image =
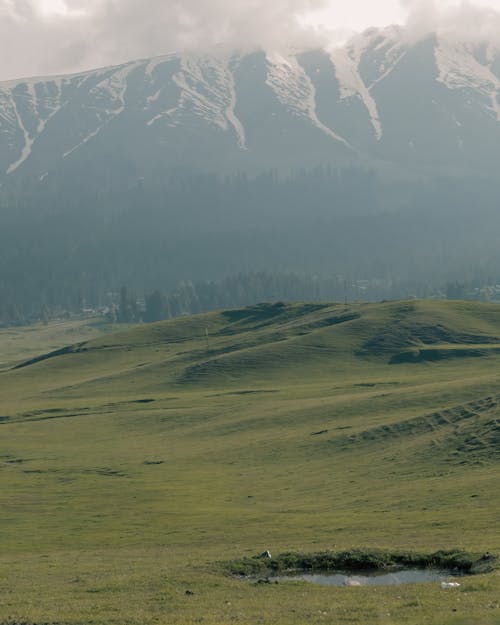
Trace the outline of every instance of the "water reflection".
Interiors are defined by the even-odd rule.
[[[305,581],[326,586],[362,586],[395,585],[413,583],[424,583],[445,581],[455,577],[450,571],[441,571],[430,569],[400,569],[388,572],[386,571],[382,572],[378,571],[374,572],[366,571],[356,573],[348,572],[317,573],[292,575],[275,577],[274,580],[279,581]]]

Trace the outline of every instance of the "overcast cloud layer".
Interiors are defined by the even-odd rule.
[[[261,47],[276,49],[309,47],[328,44],[336,40],[335,30],[346,26],[340,19],[336,25],[334,6],[331,14],[333,18],[328,27],[318,28],[303,18],[315,12],[326,11],[335,0],[208,0],[0,0],[0,81],[25,76],[72,72],[175,51],[211,51],[221,43],[223,48],[245,50]],[[408,15],[409,36],[419,38],[434,30],[449,30],[467,38],[480,38],[500,40],[500,13],[468,3],[451,9],[447,4],[450,0],[400,0]],[[375,0],[357,0],[361,5]],[[384,0],[377,0],[382,8]],[[60,12],[52,12],[59,6]]]

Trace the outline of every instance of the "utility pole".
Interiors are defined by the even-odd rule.
[[[208,329],[206,326],[205,331],[206,345],[207,349],[207,353],[210,353],[211,350],[210,349],[209,336]]]

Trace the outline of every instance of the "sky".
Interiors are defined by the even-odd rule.
[[[406,24],[409,31],[417,37],[433,30],[446,29],[472,37],[495,37],[500,43],[500,0],[201,0],[0,0],[0,81],[28,76],[68,73],[171,52],[211,51],[214,47],[247,50],[262,47],[277,49],[338,45],[351,34],[372,26],[383,26],[393,23]]]

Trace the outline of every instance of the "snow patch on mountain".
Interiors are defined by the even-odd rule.
[[[284,116],[287,132],[298,147],[296,158],[300,161],[300,147],[307,133],[311,134],[312,158],[328,160],[341,144],[356,152],[369,146],[370,155],[392,161],[390,136],[402,120],[411,130],[408,152],[412,158],[426,160],[426,152],[413,139],[421,131],[420,106],[439,107],[441,118],[448,119],[455,134],[451,144],[465,150],[461,135],[463,125],[474,129],[466,150],[477,150],[480,161],[482,146],[480,133],[491,128],[491,120],[500,121],[500,47],[498,43],[473,44],[459,40],[448,33],[433,36],[421,47],[411,44],[402,27],[370,29],[352,39],[340,49],[328,50],[330,70],[317,82],[332,101],[321,100],[321,107],[331,106],[339,115],[328,123],[320,118],[315,80],[302,55],[265,52],[265,75],[258,71],[247,77],[248,57],[221,51],[215,55],[168,55],[68,76],[26,79],[0,83],[0,152],[3,174],[16,172],[29,161],[26,171],[38,177],[46,171],[58,170],[60,159],[68,157],[100,135],[108,125],[123,116],[135,134],[144,132],[144,141],[163,146],[169,146],[173,127],[177,128],[175,142],[185,148],[186,160],[198,149],[197,136],[207,139],[206,130],[211,128],[226,136],[228,149],[214,155],[214,164],[236,162],[238,151],[255,145],[249,133],[256,131],[252,120],[258,115]],[[413,108],[411,102],[397,108],[401,89],[411,88],[413,78],[395,71],[407,54],[409,71],[415,72],[415,84],[421,85],[422,103]],[[129,150],[125,156],[134,162],[135,146],[126,135],[120,143],[111,131],[90,149],[98,157],[103,151]],[[242,110],[252,109],[254,99],[248,84],[265,91],[269,99],[261,102],[270,109],[252,111],[247,129],[238,115],[241,93],[249,94]],[[435,126],[428,141],[440,141],[440,127]],[[266,147],[261,153],[244,160],[266,161]],[[366,129],[368,122],[369,145],[355,129]],[[468,108],[466,117],[459,115],[455,106]],[[489,137],[493,154],[495,149],[494,131]],[[295,156],[283,153],[283,159],[292,161]],[[339,102],[347,105],[359,101],[361,106],[339,106]],[[175,162],[176,155],[169,153],[167,157]],[[253,58],[253,69],[261,69]],[[319,133],[327,136],[331,141],[325,141]],[[432,44],[434,56],[428,55]]]
[[[305,71],[295,57],[285,57],[276,53],[267,53],[267,60],[268,69],[266,83],[274,92],[281,103],[290,111],[297,116],[306,118],[311,121],[313,125],[332,138],[350,148],[349,142],[331,128],[327,126],[318,118],[316,108],[316,91],[314,85]]]
[[[91,89],[89,93],[99,105],[101,102],[103,105],[101,110],[112,117],[116,117],[122,113],[126,106],[125,98],[128,87],[128,76],[133,70],[142,64],[141,62],[134,62],[117,69]]]
[[[343,49],[340,49],[331,55],[331,58],[340,87],[340,96],[342,100],[354,97],[359,97],[367,109],[377,140],[381,139],[383,135],[383,130],[376,102],[372,96],[369,89],[362,79],[359,70],[359,66],[362,54],[366,48],[366,41],[361,40]]]
[[[158,121],[167,117],[167,118],[171,116],[176,112],[178,111],[178,107],[174,107],[174,108],[169,109],[158,114],[148,121],[146,123],[147,126],[151,126]],[[170,125],[173,126],[178,125],[174,122],[171,122]]]
[[[499,50],[497,46],[491,45],[487,47],[484,64],[478,59],[477,46],[471,43],[463,43],[440,38],[435,49],[435,57],[439,74],[437,80],[450,89],[455,90],[465,89],[473,91],[485,100],[485,109],[500,122],[500,80],[493,71],[492,66],[499,55]]]
[[[178,124],[182,113],[190,112],[224,131],[232,130],[241,149],[246,149],[246,136],[244,127],[235,112],[237,103],[234,76],[230,67],[230,61],[214,57],[203,56],[198,58],[192,57],[182,57],[180,71],[173,75],[172,80],[181,89],[177,106],[157,115],[146,123],[150,125],[163,118],[176,118]]]
[[[22,148],[20,157],[7,168],[7,174],[10,174],[16,170],[30,155],[32,150],[32,146],[34,142],[34,138],[30,137],[29,133],[26,128],[20,115],[13,95],[11,93],[11,101],[12,109],[17,120],[18,126],[22,131],[24,138],[24,144]]]
[[[104,77],[97,85],[89,90],[89,94],[92,98],[92,107],[98,126],[90,131],[79,143],[62,154],[64,159],[99,133],[102,128],[126,109],[125,97],[128,75],[140,62],[134,62],[112,70],[104,68],[92,72],[46,79],[30,79],[0,84],[0,133],[10,137],[9,145],[18,152],[17,158],[7,167],[7,175],[15,172],[29,157],[38,138],[45,132],[48,122],[53,118],[67,105],[72,93],[82,89],[90,77],[94,80]],[[19,133],[23,139],[23,145],[16,146],[16,137]]]
[[[380,30],[375,29],[371,29],[365,32],[365,36],[369,36],[371,44],[366,47],[366,52],[371,54],[373,52],[377,58],[381,54],[381,59],[376,61],[375,65],[377,76],[369,81],[369,90],[371,91],[375,85],[387,78],[394,70],[407,53],[408,49],[404,39],[404,32],[399,26],[393,25]],[[369,50],[370,46],[372,50]]]
[[[228,79],[227,84],[229,96],[229,102],[226,111],[226,116],[233,127],[237,137],[239,147],[243,149],[247,149],[246,144],[246,138],[245,129],[242,123],[237,116],[235,112],[237,103],[237,99],[234,76],[233,72],[227,68],[227,77]]]
[[[352,38],[344,47],[334,50],[330,55],[340,87],[340,98],[344,100],[355,97],[359,98],[365,106],[378,141],[383,137],[383,129],[376,101],[371,92],[375,85],[386,78],[394,69],[406,53],[406,47],[403,43],[400,28],[392,26],[381,30],[375,29],[369,29],[363,33]],[[360,67],[362,60],[367,55],[372,55],[374,59],[373,76],[370,80],[363,78]]]
[[[145,75],[149,78],[153,78],[154,71],[157,67],[169,62],[175,59],[176,57],[174,54],[164,55],[165,56],[156,57],[148,61],[145,70]]]
[[[122,113],[126,107],[126,94],[128,87],[128,78],[130,73],[143,63],[137,61],[118,68],[92,88],[88,93],[93,97],[92,106],[98,126],[86,135],[83,138],[79,143],[63,153],[62,158],[66,158],[75,152],[99,134],[103,128]]]
[[[7,174],[13,173],[26,161],[31,154],[33,145],[37,139],[44,131],[49,120],[57,114],[63,106],[62,99],[62,78],[56,78],[48,82],[28,81],[3,89],[3,107],[0,99],[0,117],[9,122],[11,129],[11,135],[15,135],[20,130],[24,141],[20,149],[20,156],[7,167]],[[20,104],[36,124],[36,129],[30,133],[27,122],[23,118],[20,108]]]
[[[5,88],[0,90],[0,134],[11,134],[13,130],[15,130],[18,124],[18,120],[13,108],[11,89]]]

